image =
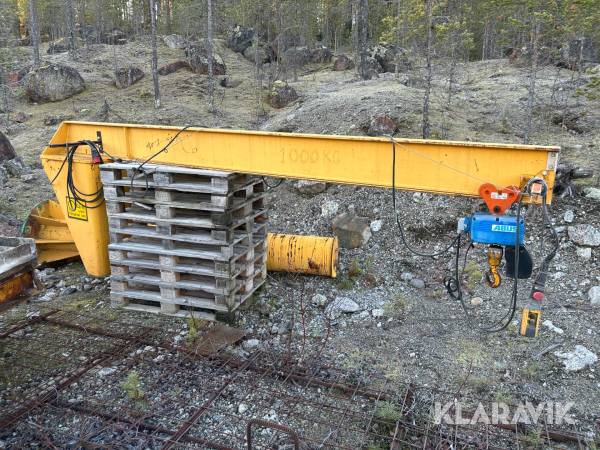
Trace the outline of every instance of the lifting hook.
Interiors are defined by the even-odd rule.
[[[488,285],[492,288],[496,288],[500,286],[501,282],[501,277],[499,273],[498,269],[501,263],[503,255],[503,247],[495,245],[490,245],[488,248],[487,257],[489,268],[488,272],[486,274],[486,281]]]

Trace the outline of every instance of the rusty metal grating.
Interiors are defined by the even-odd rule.
[[[575,448],[586,448],[583,437],[569,430],[531,429],[521,426],[510,429],[491,425],[463,426],[435,425],[431,413],[434,402],[451,401],[457,395],[421,388],[410,384],[390,385],[367,374],[347,373],[313,360],[309,368],[291,361],[289,356],[259,350],[246,357],[238,355],[235,348],[198,341],[195,346],[173,346],[163,330],[129,324],[75,311],[47,311],[0,334],[0,344],[4,362],[1,377],[3,388],[0,394],[0,438],[10,448],[38,447],[45,448],[114,448],[279,449],[386,449],[531,448],[534,430],[537,445],[562,443]],[[194,348],[213,348],[213,352],[196,352]]]

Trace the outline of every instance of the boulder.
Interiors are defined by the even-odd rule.
[[[328,63],[331,61],[333,54],[331,50],[327,47],[321,44],[319,44],[310,50],[310,62],[322,64],[323,63]]]
[[[594,364],[598,361],[598,356],[582,345],[576,345],[573,351],[567,352],[555,352],[554,355],[561,359],[566,371],[578,371]]]
[[[343,314],[352,314],[357,312],[360,310],[360,306],[353,300],[349,298],[345,297],[336,297],[325,309],[325,314],[328,319],[334,320],[338,318]]]
[[[15,113],[14,112],[12,119],[14,122],[19,123],[24,123],[28,121],[31,117],[31,114],[19,111]]]
[[[204,44],[196,44],[186,48],[186,55],[188,58],[190,65],[195,73],[204,75],[208,74],[208,51]],[[226,66],[221,56],[217,54],[213,51],[212,61],[213,71],[213,75],[226,75]]]
[[[234,80],[227,76],[225,76],[225,77],[221,79],[219,83],[221,87],[228,88],[235,88],[242,84],[242,80]]]
[[[370,56],[366,56],[361,62],[359,58],[359,72],[362,78],[366,80],[373,78],[378,78],[379,74],[383,72],[381,65],[376,59]]]
[[[127,42],[127,37],[125,33],[121,30],[117,28],[113,28],[111,31],[103,33],[101,37],[101,43],[112,45],[125,45]]]
[[[372,117],[369,123],[365,128],[365,133],[369,136],[390,136],[394,134],[398,126],[396,122],[393,118],[386,114],[379,114]]]
[[[9,175],[13,177],[19,177],[26,172],[27,169],[22,159],[18,156],[16,157],[5,161],[3,165]]]
[[[273,83],[273,86],[269,94],[268,99],[269,104],[274,108],[282,108],[288,105],[292,102],[298,99],[298,95],[294,88],[290,86],[286,83],[280,80],[278,80]]]
[[[303,180],[299,180],[296,184],[296,188],[301,194],[308,195],[315,195],[324,192],[327,188],[327,183],[318,181]]]
[[[597,188],[588,186],[583,189],[583,192],[586,198],[598,201],[600,201],[600,188]]]
[[[178,71],[182,69],[190,70],[191,72],[192,68],[191,65],[187,61],[181,60],[176,61],[172,62],[160,67],[158,70],[158,74],[162,76],[168,75]]]
[[[568,226],[568,232],[569,238],[578,245],[584,246],[595,247],[600,246],[600,231],[593,226],[589,224],[578,224],[580,225]]]
[[[265,44],[259,43],[257,48],[256,44],[254,43],[243,52],[243,56],[249,61],[254,63],[256,60],[256,54],[258,51],[258,63],[264,64],[272,62],[275,58],[274,53],[271,47]]]
[[[14,148],[7,137],[0,131],[0,163],[14,158],[17,156]]]
[[[286,50],[283,54],[282,60],[284,64],[291,68],[303,66],[307,64],[311,61],[311,53],[307,46],[303,46],[301,47],[292,47]]]
[[[141,69],[132,66],[128,67],[120,68],[115,71],[115,84],[119,89],[123,89],[128,87],[134,84],[140,80],[144,77],[144,73]]]
[[[55,54],[67,52],[69,51],[69,38],[63,37],[51,42],[50,42],[49,46],[47,50],[47,54]],[[75,47],[82,47],[82,40],[79,38],[75,38]]]
[[[590,120],[586,120],[587,116],[585,112],[580,112],[569,110],[562,110],[553,114],[551,118],[552,124],[560,126],[569,131],[579,134],[585,133],[591,131],[595,125]]]
[[[186,39],[182,36],[178,34],[172,34],[163,37],[163,41],[168,48],[175,49],[185,49],[188,43]]]
[[[369,48],[368,52],[369,56],[375,59],[380,65],[383,72],[395,72],[396,68],[396,64],[400,64],[399,71],[403,72],[409,70],[411,66],[406,50],[400,47],[388,45],[389,46],[377,45]]]
[[[27,75],[25,79],[25,91],[28,99],[33,102],[52,102],[66,99],[85,90],[85,83],[78,71],[71,67],[58,64],[47,64],[31,70]]]
[[[231,30],[227,39],[227,45],[232,51],[240,53],[244,53],[247,48],[252,45],[253,40],[254,36],[254,29],[237,25],[231,29]]]
[[[372,235],[370,227],[370,222],[368,219],[360,217],[347,213],[343,213],[334,219],[332,226],[334,234],[338,237],[340,246],[347,249],[358,248],[366,244]]]
[[[350,70],[354,68],[355,66],[354,61],[347,56],[342,54],[342,55],[337,56],[334,61],[333,67],[333,71],[341,71]]]

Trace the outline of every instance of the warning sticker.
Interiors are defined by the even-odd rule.
[[[87,206],[76,200],[67,196],[66,201],[67,209],[67,213],[68,217],[79,220],[88,221]]]

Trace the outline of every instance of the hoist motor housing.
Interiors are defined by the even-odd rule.
[[[514,246],[515,244],[517,229],[517,220],[516,216],[502,215],[499,216],[485,213],[476,213],[471,216],[460,219],[458,225],[458,232],[468,232],[472,242],[476,243],[505,246]],[[519,244],[523,245],[525,237],[525,221],[521,217],[519,227]]]

